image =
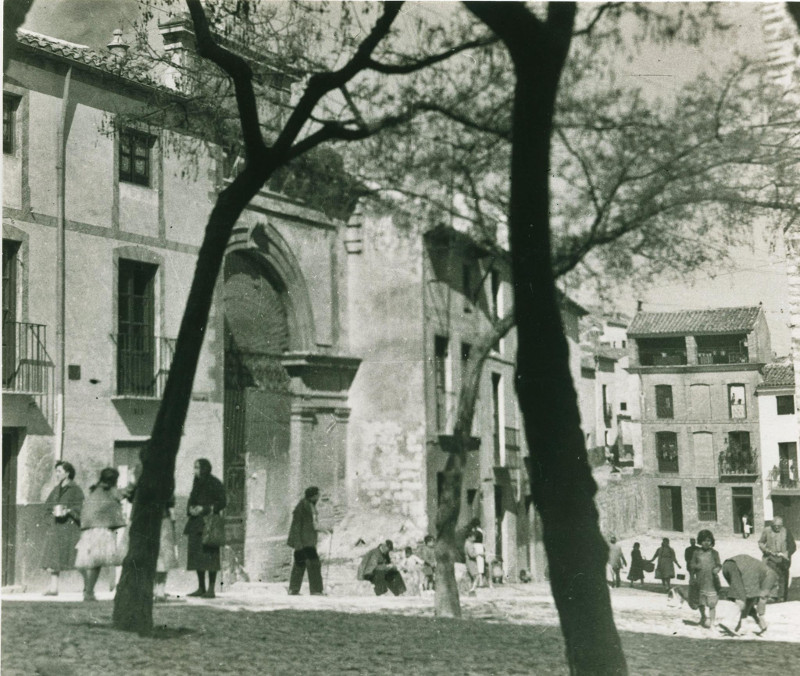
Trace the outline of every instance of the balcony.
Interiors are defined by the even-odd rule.
[[[718,462],[720,481],[735,482],[755,481],[759,475],[756,449],[752,448],[743,448],[725,451],[720,454]]]
[[[54,367],[46,350],[46,325],[23,322],[4,322],[3,327],[3,392],[33,395],[42,395],[48,393],[50,384],[49,371]]]
[[[798,480],[797,467],[795,463],[789,463],[782,459],[779,465],[774,467],[769,473],[767,477],[767,484],[768,494],[773,495],[800,495],[800,480]]]
[[[749,362],[749,355],[747,350],[742,351],[718,350],[710,351],[698,351],[698,363],[702,365],[721,364],[743,364]]]
[[[117,368],[116,399],[160,399],[163,395],[167,379],[174,355],[176,339],[153,336],[130,334],[111,334],[117,349],[116,362]]]

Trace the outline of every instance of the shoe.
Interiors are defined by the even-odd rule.
[[[311,592],[310,595],[313,596],[326,596],[328,595],[324,592]]]
[[[300,595],[300,593],[299,591],[295,591],[289,590],[288,593],[290,595],[294,595],[292,596],[299,595]]]
[[[58,596],[58,591],[49,590],[45,592],[44,591],[43,596]]]
[[[207,591],[202,589],[198,589],[188,594],[185,596],[190,597],[204,597],[207,592],[205,592]]]
[[[216,597],[215,593],[213,590],[209,590],[202,594],[202,598],[211,599],[217,598]]]
[[[92,602],[97,601],[95,594],[90,592],[91,593],[84,593],[83,596],[83,600],[86,602]]]

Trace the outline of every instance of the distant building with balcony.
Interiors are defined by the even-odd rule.
[[[757,387],[756,394],[759,408],[760,438],[765,520],[769,521],[775,516],[781,516],[792,532],[800,532],[800,482],[798,478],[798,420],[795,396],[795,381],[792,363],[772,363],[764,366],[762,383]]]
[[[649,500],[651,525],[664,531],[694,531],[705,526],[720,534],[740,533],[744,513],[756,524],[764,522],[764,508],[761,475],[759,412],[756,391],[761,382],[761,370],[772,358],[769,333],[761,306],[660,313],[638,312],[628,329],[631,351],[630,371],[640,382],[643,467]]]

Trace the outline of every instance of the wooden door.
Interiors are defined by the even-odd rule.
[[[2,586],[14,585],[15,572],[16,532],[17,512],[16,508],[17,462],[19,447],[19,437],[17,428],[3,428],[2,445],[3,459],[2,482]]]
[[[682,499],[680,487],[662,486],[659,489],[660,513],[660,521],[661,529],[666,530],[683,531]]]

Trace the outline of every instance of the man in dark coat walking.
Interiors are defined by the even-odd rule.
[[[319,527],[316,505],[320,496],[319,488],[313,486],[306,489],[304,498],[299,501],[293,512],[287,544],[294,549],[293,560],[293,565],[290,576],[289,595],[299,595],[305,572],[308,571],[310,594],[315,595],[323,595],[323,584],[321,570],[321,564],[317,550],[318,533],[327,531]]]
[[[407,590],[401,574],[392,563],[389,553],[393,550],[393,544],[391,540],[387,540],[365,554],[360,564],[357,576],[359,580],[367,580],[373,584],[375,594],[380,596],[391,590],[395,596],[401,595]]]

